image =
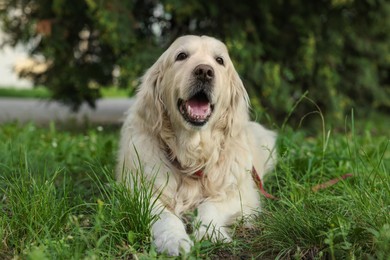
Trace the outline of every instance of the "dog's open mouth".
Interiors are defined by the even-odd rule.
[[[179,99],[178,102],[178,108],[181,114],[186,121],[196,126],[201,126],[206,124],[211,115],[213,111],[213,105],[211,104],[209,96],[203,91],[200,91],[187,100]]]

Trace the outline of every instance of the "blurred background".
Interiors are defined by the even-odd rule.
[[[76,111],[84,102],[93,107],[105,89],[115,89],[127,96],[133,95],[139,78],[176,37],[186,34],[209,35],[218,38],[226,43],[233,61],[250,95],[255,117],[281,123],[288,118],[293,122],[299,122],[308,114],[320,110],[332,121],[342,121],[352,108],[362,115],[375,112],[385,114],[390,112],[390,0],[321,0],[315,1],[293,0],[252,1],[168,0],[159,1],[85,0],[0,0],[1,44],[3,48],[0,65],[10,67],[11,56],[3,54],[15,49],[22,55],[12,65],[12,70],[23,79],[22,86],[34,85],[45,89],[50,97],[66,104]],[[20,84],[11,82],[6,85]]]

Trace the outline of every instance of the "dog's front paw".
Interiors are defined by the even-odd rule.
[[[172,256],[177,256],[181,253],[189,253],[193,245],[192,241],[186,232],[183,224],[179,218],[170,213],[164,213],[160,215],[160,219],[154,223],[152,228],[153,236],[153,242],[156,248],[159,253],[166,253]]]
[[[178,232],[175,230],[169,229],[171,230],[165,230],[160,233],[155,234],[154,240],[154,244],[156,248],[159,253],[166,253],[171,256],[177,256],[181,253],[189,253],[191,248],[193,245],[192,241],[186,233]]]
[[[207,225],[209,226],[204,225],[200,225],[200,226],[195,232],[195,236],[198,241],[202,240],[203,239],[209,239],[214,242],[218,242],[216,241],[227,243],[231,242],[232,240],[231,236],[228,233],[227,229],[223,227],[218,228],[212,225]]]

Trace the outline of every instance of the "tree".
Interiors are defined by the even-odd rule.
[[[111,84],[113,79],[112,70],[120,71],[118,81],[121,86],[134,88],[136,80],[171,41],[183,34],[208,34],[221,39],[226,43],[236,66],[250,94],[255,107],[265,109],[277,119],[283,119],[305,92],[309,91],[308,96],[333,118],[342,118],[343,112],[353,106],[368,106],[388,111],[390,107],[390,3],[385,0],[351,0],[291,1],[283,0],[265,1],[195,0],[181,1],[177,0],[121,1],[87,0],[83,1],[45,0],[7,0],[0,8],[0,17],[3,22],[3,28],[9,35],[8,43],[28,42],[32,45],[31,54],[42,54],[50,64],[49,69],[41,75],[35,75],[35,82],[49,87],[53,93],[53,97],[72,104],[75,109],[83,100],[92,105],[99,94],[99,88]],[[302,102],[294,112],[294,117],[299,119],[314,108],[310,102]]]

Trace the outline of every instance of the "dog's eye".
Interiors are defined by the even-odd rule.
[[[222,57],[217,57],[216,59],[217,63],[221,64],[219,65],[224,65],[224,61]]]
[[[187,59],[188,56],[187,53],[183,52],[180,52],[176,57],[176,61],[181,61]]]

